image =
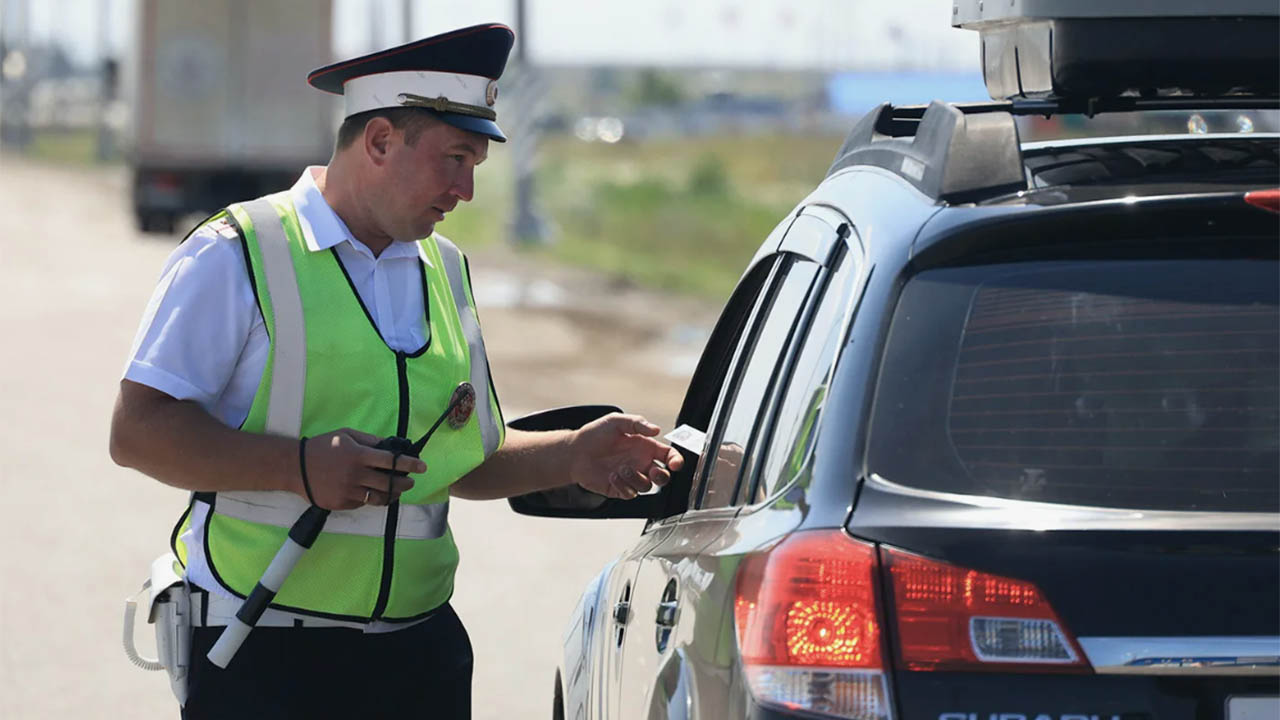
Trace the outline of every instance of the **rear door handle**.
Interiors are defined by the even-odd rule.
[[[656,622],[658,626],[666,628],[671,628],[675,626],[677,611],[677,602],[673,600],[659,603],[656,615]]]
[[[656,625],[655,636],[657,651],[662,654],[667,649],[677,618],[677,588],[675,579],[671,577],[665,587],[658,605],[655,619]]]

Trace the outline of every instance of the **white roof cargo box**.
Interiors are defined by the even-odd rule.
[[[1280,90],[1280,2],[1268,0],[954,0],[952,25],[980,32],[984,77],[992,99],[1043,98],[1085,98],[1184,96],[1215,98],[1230,96],[1276,97]]]

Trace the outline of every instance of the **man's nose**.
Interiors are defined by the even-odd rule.
[[[474,195],[474,170],[468,168],[455,183],[451,190],[452,194],[459,198],[462,202],[467,202],[471,201]]]

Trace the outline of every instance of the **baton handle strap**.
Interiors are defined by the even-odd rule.
[[[306,468],[306,460],[305,449],[308,438],[302,435],[299,439],[298,455],[299,453],[299,466],[301,479],[307,500],[313,505],[316,505],[312,492]]]

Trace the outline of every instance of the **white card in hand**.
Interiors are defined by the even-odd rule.
[[[705,443],[705,436],[704,432],[686,424],[680,426],[663,436],[667,441],[695,454],[702,454]]]

